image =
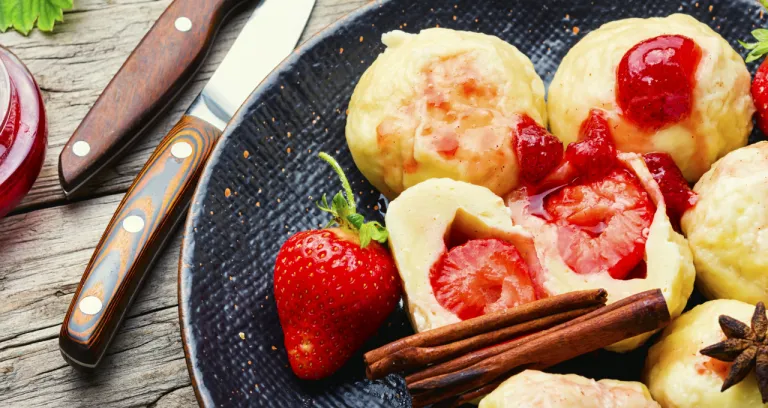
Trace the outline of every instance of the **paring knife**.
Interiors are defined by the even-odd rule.
[[[59,158],[59,174],[60,184],[68,196],[120,155],[173,101],[202,64],[217,32],[228,15],[238,7],[246,4],[250,0],[175,0],[168,7],[132,53],[102,93],[63,149]]]
[[[94,252],[68,310],[59,337],[59,345],[63,356],[74,367],[90,371],[98,365],[148,270],[176,225],[183,217],[204,164],[226,124],[254,88],[281,60],[292,52],[302,32],[316,0],[265,0],[255,11],[221,64],[203,90],[177,124],[161,142],[135,180],[123,199]]]

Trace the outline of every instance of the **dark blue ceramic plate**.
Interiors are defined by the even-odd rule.
[[[179,279],[182,334],[191,377],[201,406],[348,407],[388,407],[411,406],[402,378],[395,376],[376,382],[366,381],[361,358],[357,357],[332,378],[321,382],[302,382],[294,377],[288,365],[272,292],[273,262],[280,246],[291,233],[320,226],[327,219],[313,204],[322,193],[334,193],[340,189],[336,176],[315,156],[321,150],[333,154],[347,171],[366,217],[382,219],[387,202],[368,184],[354,166],[344,138],[345,110],[357,80],[383,48],[379,40],[383,33],[397,28],[412,32],[436,26],[490,33],[510,42],[531,58],[541,76],[548,85],[562,57],[583,35],[609,21],[630,17],[664,16],[677,12],[685,12],[710,25],[739,49],[736,39],[748,39],[751,29],[762,25],[756,0],[655,0],[506,0],[462,0],[434,1],[391,0],[374,2],[333,25],[300,47],[254,92],[230,124],[212,156],[194,198],[186,228]],[[646,348],[624,355],[600,352],[577,359],[559,368],[598,378],[639,379]],[[398,309],[367,346],[366,350],[412,333],[404,312]]]

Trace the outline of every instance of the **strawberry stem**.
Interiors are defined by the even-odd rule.
[[[388,237],[388,233],[384,227],[379,223],[375,221],[369,222],[365,222],[364,217],[357,213],[357,209],[353,191],[349,182],[340,165],[329,155],[321,151],[318,156],[330,165],[340,178],[345,194],[339,192],[334,196],[329,204],[325,194],[322,196],[321,201],[317,203],[318,208],[323,211],[331,214],[333,218],[326,227],[334,225],[337,225],[358,235],[360,240],[360,247],[364,248],[373,240],[381,243],[385,243]]]
[[[341,181],[343,187],[346,194],[346,200],[349,207],[352,213],[356,213],[356,203],[353,191],[349,182],[343,170],[336,160],[325,152],[320,152],[318,156],[329,164],[337,174]]]

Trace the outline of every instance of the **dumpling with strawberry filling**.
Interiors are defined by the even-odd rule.
[[[531,235],[519,226],[513,226],[509,211],[502,199],[487,188],[449,179],[429,179],[408,189],[390,203],[386,216],[390,248],[403,284],[408,311],[415,331],[420,332],[533,301],[542,295],[533,284],[532,276],[539,273],[539,264]]]
[[[483,186],[500,195],[506,194],[518,185],[521,177],[514,137],[516,127],[526,120],[546,126],[547,122],[544,85],[529,58],[512,45],[496,37],[479,33],[431,27],[416,34],[395,31],[384,34],[382,40],[386,49],[365,72],[358,83],[350,100],[345,132],[348,145],[357,166],[365,177],[381,192],[391,200],[404,190],[430,178],[450,178]],[[552,147],[562,154],[562,146],[556,138]]]
[[[752,118],[755,108],[750,92],[751,77],[744,60],[721,35],[706,24],[684,14],[675,14],[667,17],[635,18],[612,21],[589,33],[568,51],[552,80],[548,95],[548,113],[552,132],[566,144],[578,139],[580,125],[588,116],[591,109],[603,109],[612,128],[616,129],[616,145],[619,150],[638,153],[665,152],[672,157],[688,181],[694,182],[706,172],[715,161],[729,152],[746,144],[752,128]]]
[[[593,110],[581,126],[579,141],[568,146],[563,161],[538,183],[528,184],[510,194],[507,199],[513,222],[532,233],[541,267],[538,273],[531,276],[535,286],[545,295],[554,295],[582,289],[605,288],[609,295],[609,303],[648,289],[661,288],[673,318],[681,313],[692,291],[695,274],[690,250],[684,237],[676,231],[680,216],[696,202],[696,195],[691,192],[680,171],[668,155],[656,153],[643,155],[616,151],[612,133],[603,111]],[[650,337],[649,333],[611,345],[610,350],[627,351],[637,347]]]

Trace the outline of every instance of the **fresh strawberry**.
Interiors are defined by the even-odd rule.
[[[435,263],[430,272],[430,282],[437,300],[442,306],[456,314],[460,319],[468,319],[492,312],[505,309],[536,300],[535,290],[527,266],[517,249],[511,244],[498,239],[475,239],[450,249]]]
[[[614,279],[624,279],[643,258],[644,250],[648,232],[655,210],[653,203],[635,175],[622,168],[615,168],[604,176],[579,179],[546,197],[544,206],[552,222],[558,226],[558,248],[567,265],[577,273],[586,274],[607,271]]]
[[[764,60],[759,67],[752,82],[751,93],[756,109],[757,125],[764,135],[768,136],[768,66]],[[739,40],[741,46],[750,51],[745,60],[748,63],[762,59],[768,52],[768,29],[760,28],[752,31],[752,35],[756,41],[749,43]],[[764,0],[760,0],[764,7],[768,8],[768,1]]]
[[[333,198],[330,207],[324,195],[319,207],[333,216],[333,222],[339,227],[300,232],[290,237],[282,246],[277,256],[274,274],[275,299],[289,361],[295,374],[301,379],[321,379],[329,376],[339,369],[381,325],[396,306],[400,298],[401,284],[393,259],[382,245],[387,239],[387,231],[377,222],[365,223],[363,217],[357,213],[353,192],[339,165],[328,155],[321,153],[320,157],[329,162],[341,179],[346,195],[339,193]]]
[[[593,108],[580,128],[579,141],[568,145],[565,154],[566,161],[576,168],[579,173],[588,176],[593,176],[605,174],[615,166],[617,154],[609,124],[602,111]]]
[[[667,207],[667,214],[674,226],[679,226],[680,219],[685,211],[694,206],[698,200],[698,196],[690,188],[682,173],[669,154],[665,153],[654,152],[645,154],[643,157],[648,168],[654,179],[658,184],[663,195],[665,203]]]
[[[757,125],[764,135],[768,135],[768,63],[764,60],[758,69],[752,82],[751,91],[752,96],[756,109],[756,113]]]
[[[528,116],[524,114],[516,127],[514,141],[514,150],[520,164],[522,178],[526,183],[533,184],[539,182],[561,162],[563,155],[563,143]]]

